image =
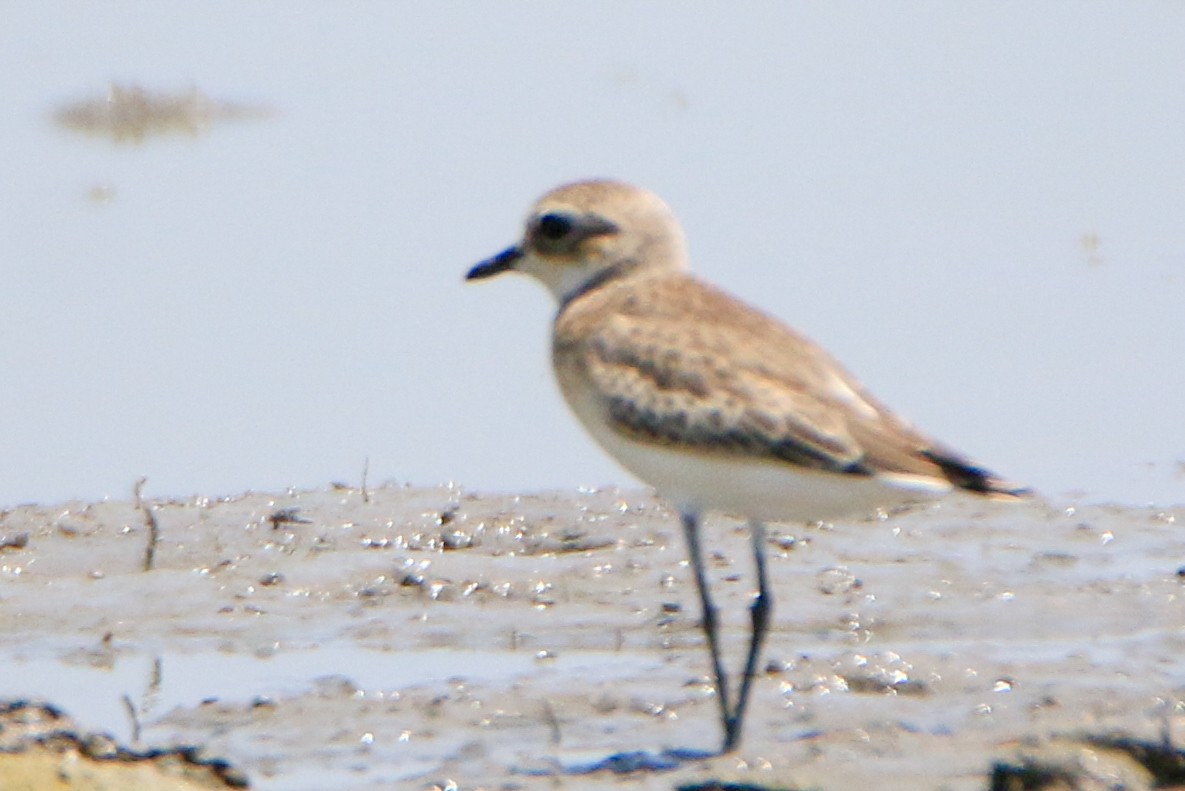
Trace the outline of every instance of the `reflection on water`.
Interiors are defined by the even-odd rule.
[[[137,723],[150,730],[153,720],[177,708],[191,708],[207,702],[248,703],[315,692],[342,691],[378,699],[399,690],[461,678],[471,681],[494,681],[522,676],[546,666],[547,672],[604,678],[637,673],[654,662],[626,653],[597,651],[573,652],[541,660],[532,653],[442,649],[407,652],[384,652],[345,643],[308,648],[268,650],[247,654],[212,651],[196,652],[132,653],[97,662],[8,656],[0,659],[0,699],[34,699],[52,702],[70,714],[82,727],[111,734],[121,741],[135,742]],[[134,709],[135,719],[129,714],[127,700]]]

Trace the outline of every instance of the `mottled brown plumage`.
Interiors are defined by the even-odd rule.
[[[784,325],[711,286],[676,270],[644,277],[612,279],[564,304],[554,326],[553,355],[562,380],[579,381],[568,386],[591,387],[602,401],[612,427],[628,437],[698,452],[761,457],[820,470],[858,475],[889,473],[945,478],[958,486],[1005,496],[1017,494],[1017,486],[983,472],[968,461],[928,439],[885,408],[817,345]]]

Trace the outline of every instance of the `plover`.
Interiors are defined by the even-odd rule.
[[[956,488],[996,499],[1016,499],[1027,492],[920,433],[881,404],[821,348],[783,324],[688,273],[684,233],[669,207],[653,193],[615,180],[590,180],[562,186],[546,194],[531,207],[520,242],[469,270],[469,281],[517,270],[542,281],[559,303],[553,326],[552,360],[559,386],[572,411],[595,440],[624,467],[668,498],[679,511],[702,608],[702,624],[709,650],[727,753],[739,744],[747,701],[773,603],[764,557],[765,521],[819,521],[942,495]],[[748,651],[735,704],[721,657],[716,608],[709,591],[699,531],[701,515],[709,509],[748,519],[757,578]]]

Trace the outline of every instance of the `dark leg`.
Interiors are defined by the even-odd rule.
[[[736,739],[729,697],[728,681],[721,659],[718,634],[717,611],[711,599],[707,581],[699,534],[699,514],[694,512],[682,512],[681,518],[695,580],[699,592],[702,608],[702,628],[706,636],[710,652],[716,688],[721,714],[721,722],[725,732],[725,751],[729,750]]]
[[[761,648],[768,626],[769,617],[772,607],[772,594],[768,585],[764,550],[766,534],[764,524],[752,519],[749,526],[758,585],[758,589],[750,607],[752,627],[749,649],[736,707],[726,727],[726,740],[723,752],[729,752],[739,744],[745,711]]]

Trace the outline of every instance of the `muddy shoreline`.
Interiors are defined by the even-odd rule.
[[[228,760],[258,788],[595,788],[611,782],[649,790],[718,779],[780,788],[984,789],[993,763],[1055,737],[1120,731],[1143,739],[1185,740],[1185,594],[1182,509],[950,502],[920,510],[830,526],[778,525],[771,530],[770,573],[778,598],[743,749],[733,756],[686,760],[667,771],[577,774],[622,751],[713,750],[720,737],[678,524],[668,510],[647,492],[610,490],[514,497],[388,485],[365,492],[347,487],[229,497],[19,506],[0,515],[0,678],[0,697],[51,700],[85,727],[137,746],[196,745]],[[740,660],[751,578],[744,530],[724,517],[708,525],[709,555],[733,664]],[[144,569],[154,520],[157,534],[149,571]]]

